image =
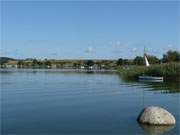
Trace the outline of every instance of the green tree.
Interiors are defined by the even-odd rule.
[[[119,66],[120,66],[124,64],[124,62],[122,58],[119,58],[117,62],[115,63]]]
[[[124,59],[123,61],[124,65],[132,65],[133,64],[132,60],[128,59]]]
[[[47,60],[45,60],[44,64],[46,68],[51,68],[52,64],[51,61]]]
[[[160,61],[156,56],[148,55],[147,57],[151,65],[152,64],[156,64],[160,63]]]
[[[134,64],[137,65],[143,65],[144,63],[144,58],[140,56],[136,56],[133,61]]]
[[[23,60],[19,60],[17,64],[18,68],[23,68],[25,64],[24,64]]]
[[[93,66],[94,65],[94,61],[92,60],[87,60],[86,62],[85,60],[85,65],[89,67],[89,66]]]
[[[165,54],[163,55],[162,62],[166,63],[167,62],[178,62],[180,59],[180,53],[178,51],[174,51],[170,50]]]
[[[80,66],[80,64],[76,62],[77,63],[73,63],[73,68],[79,68]]]
[[[35,59],[33,59],[32,64],[33,69],[34,68],[38,66],[38,61]]]
[[[5,57],[0,57],[0,64],[2,68],[3,66],[3,65],[7,63],[7,62],[11,60],[15,60],[16,59]]]

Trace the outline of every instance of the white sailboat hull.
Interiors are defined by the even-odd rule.
[[[159,82],[163,82],[164,78],[162,77],[148,76],[139,76],[139,80],[142,81],[152,81]]]
[[[164,80],[164,78],[162,77],[153,76],[149,76],[141,75],[143,76],[139,76],[139,81],[143,81],[154,82],[163,82]],[[144,56],[145,66],[148,67],[150,66],[149,62],[145,53],[145,50],[144,52]]]

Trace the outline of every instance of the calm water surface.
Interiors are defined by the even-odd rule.
[[[0,72],[1,80],[1,101],[1,131],[3,135],[8,134],[20,135],[21,134],[101,134],[136,135],[158,134],[173,135],[179,135],[179,105],[180,97],[178,84],[154,83],[132,82],[125,82],[115,74],[102,74],[74,73],[64,73],[56,71],[39,71],[35,72],[29,71],[23,71],[21,72],[14,71],[10,72]],[[144,106],[155,105],[161,106],[173,113],[177,120],[177,123],[175,127],[151,127],[143,125],[139,125],[136,120],[137,117]]]

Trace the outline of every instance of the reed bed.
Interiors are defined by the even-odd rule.
[[[151,65],[150,67],[140,66],[135,66],[121,67],[117,70],[118,74],[124,78],[125,79],[138,79],[138,76],[142,75],[153,76],[160,76],[164,77],[164,80],[167,81],[176,81],[180,82],[180,63],[167,63],[165,64]]]

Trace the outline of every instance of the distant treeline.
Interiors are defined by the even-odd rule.
[[[116,69],[119,67],[129,65],[144,65],[144,57],[141,56],[137,56],[133,59],[126,59],[120,58],[117,60],[64,60],[48,59],[44,59],[44,60],[28,58],[29,59],[16,59],[4,57],[0,57],[0,67],[3,68],[46,68],[70,68],[85,69],[89,68],[94,69]],[[180,54],[178,51],[174,51],[170,50],[165,54],[164,54],[162,58],[160,59],[155,56],[147,56],[150,63],[151,64],[157,64],[173,62],[179,62],[180,58]]]
[[[111,69],[115,68],[116,64],[116,60],[66,60],[48,59],[41,60],[37,59],[32,59],[30,58],[21,60],[4,57],[2,57],[1,56],[0,61],[1,68],[50,68],[65,69],[69,69],[67,68],[74,69],[85,69],[89,68],[94,69],[94,68],[99,69]]]
[[[117,73],[125,79],[130,80],[130,79],[134,80],[138,79],[138,77],[142,75],[153,76],[160,76],[164,77],[164,80],[167,81],[180,82],[180,62],[179,64],[180,58],[180,53],[177,51],[169,51],[165,54],[164,54],[162,59],[158,59],[157,57],[153,56],[147,56],[149,61],[151,64],[151,66],[150,67],[140,66],[144,64],[144,58],[139,56],[136,57],[133,61],[133,63],[134,65],[127,68],[118,68]],[[122,62],[121,59],[120,62]]]
[[[164,56],[160,59],[155,56],[151,55],[147,55],[149,63],[154,64],[166,63],[173,62],[179,62],[180,60],[180,53],[178,51],[174,51],[170,50],[165,54],[162,55]],[[144,65],[144,57],[140,56],[136,56],[133,60],[127,59],[121,59],[123,58],[118,59],[117,64],[118,65]]]

